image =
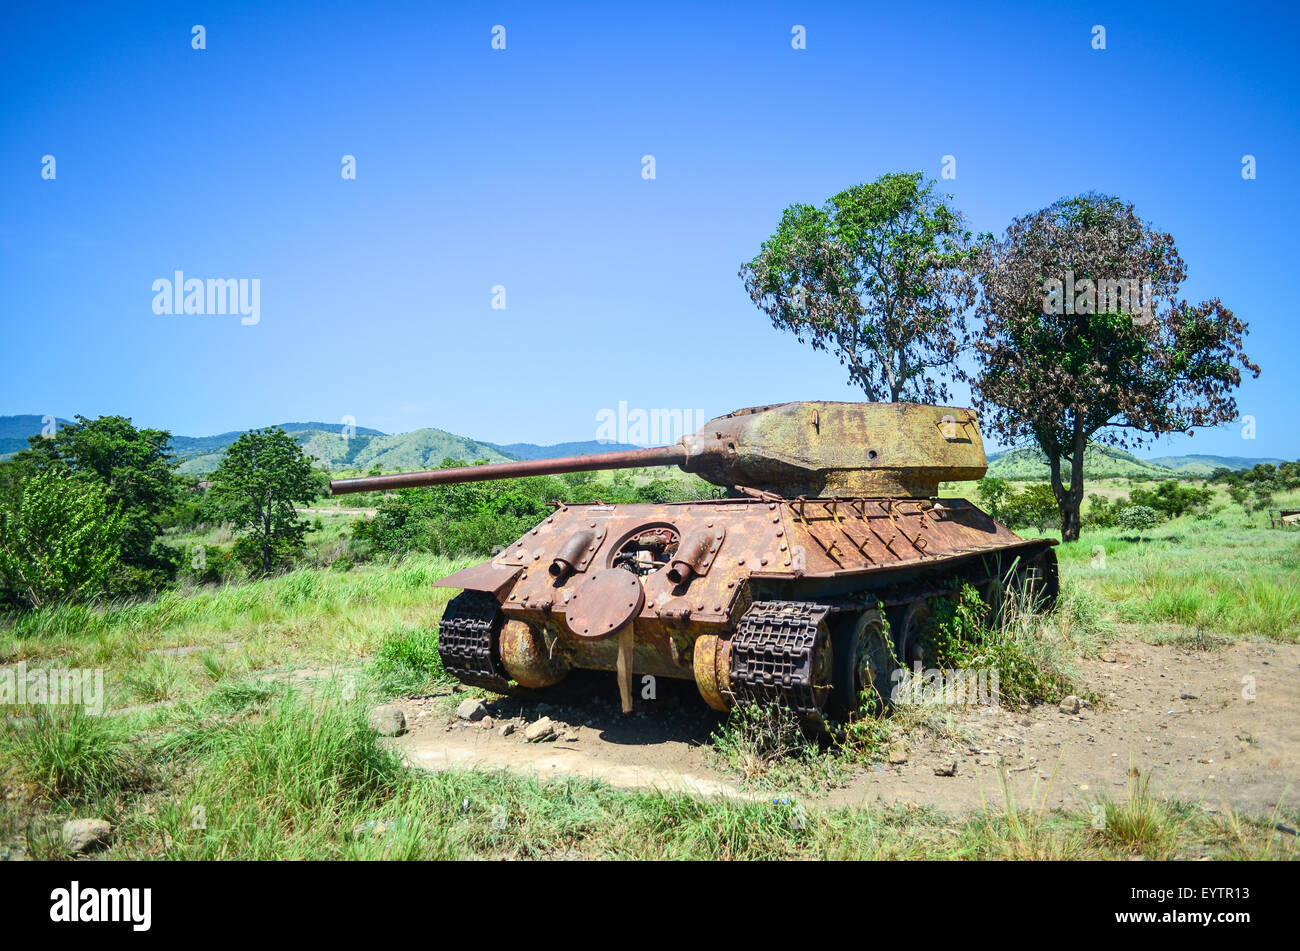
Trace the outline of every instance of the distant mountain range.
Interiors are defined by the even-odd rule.
[[[30,436],[40,434],[46,427],[47,416],[28,414],[24,415],[0,416],[0,459],[6,458],[10,455],[26,447]],[[69,420],[55,418],[55,423],[60,427],[69,424]]]
[[[1282,460],[1196,454],[1143,460],[1126,451],[1092,442],[1085,451],[1084,470],[1086,478],[1125,478],[1140,477],[1159,478],[1208,476],[1217,469],[1244,470],[1262,463],[1277,463]],[[990,454],[988,476],[1019,480],[1048,479],[1050,472],[1046,457],[1037,447],[1027,447]]]
[[[487,444],[492,448],[509,457],[521,460],[532,460],[567,456],[590,455],[641,448],[635,445],[591,440],[592,441],[568,442],[546,446],[528,443],[519,443],[503,445]]]
[[[292,422],[278,425],[293,436],[306,452],[334,469],[379,469],[385,472],[437,468],[447,457],[472,462],[484,460],[496,462],[550,458],[562,456],[592,454],[635,448],[631,445],[593,441],[564,443],[551,446],[523,443],[500,446],[471,439],[434,428],[419,429],[408,433],[392,435],[358,425],[345,439],[342,423]],[[215,471],[226,448],[242,434],[239,430],[210,436],[172,436],[172,450],[181,461],[178,471],[192,475]],[[36,415],[0,416],[0,461],[27,446],[27,438],[43,431],[45,417]],[[67,425],[70,421],[59,419],[58,426]]]
[[[1198,476],[1211,474],[1218,468],[1227,468],[1233,470],[1246,470],[1260,464],[1279,464],[1285,460],[1274,458],[1256,458],[1233,456],[1222,456],[1199,454],[1159,457],[1149,461],[1169,468],[1183,475]]]
[[[500,444],[481,442],[431,427],[396,435],[358,426],[345,437],[342,423],[295,422],[278,424],[311,455],[334,469],[378,469],[387,472],[438,467],[446,458],[474,461],[532,460],[577,455],[590,455],[639,448],[633,445],[592,440],[546,445],[528,443]],[[1125,451],[1092,443],[1085,454],[1085,475],[1089,478],[1146,476],[1152,478],[1208,475],[1220,467],[1236,470],[1248,469],[1257,464],[1282,460],[1194,454],[1143,460]],[[207,473],[216,469],[224,450],[240,436],[239,430],[203,437],[173,436],[172,447],[180,461],[179,472],[196,474]],[[989,476],[1020,480],[1048,478],[1049,471],[1045,457],[1035,448],[1019,448],[989,455]],[[27,438],[44,430],[46,417],[38,415],[0,416],[0,460],[27,446]],[[57,419],[58,426],[69,424],[67,420]]]

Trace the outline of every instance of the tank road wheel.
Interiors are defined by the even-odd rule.
[[[878,711],[886,705],[891,692],[893,672],[897,668],[887,622],[879,611],[873,609],[843,616],[833,640],[834,678],[831,712],[837,719],[846,721],[863,712],[869,713]]]
[[[1047,548],[1041,552],[1021,559],[1017,565],[1003,592],[1003,605],[1011,604],[1014,609],[1032,613],[1053,611],[1059,594],[1059,579],[1057,557],[1053,548]]]
[[[1054,549],[1049,547],[1027,561],[1024,570],[1026,574],[1026,585],[1035,611],[1049,612],[1054,610],[1059,596],[1060,585],[1057,555]]]
[[[564,656],[556,652],[554,638],[548,643],[544,630],[523,621],[514,619],[505,621],[498,637],[500,663],[507,673],[521,688],[540,689],[554,686],[566,677],[570,669],[570,664]]]
[[[910,602],[895,607],[887,613],[893,636],[895,655],[900,666],[911,668],[918,660],[924,664],[924,640],[931,613],[929,602],[923,598],[918,598]]]

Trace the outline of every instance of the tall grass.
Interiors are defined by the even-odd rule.
[[[38,707],[33,715],[8,721],[0,729],[0,768],[7,772],[13,782],[29,784],[38,797],[75,804],[91,802],[120,794],[143,778],[142,765],[131,736],[124,724],[102,716],[90,716],[77,707]]]

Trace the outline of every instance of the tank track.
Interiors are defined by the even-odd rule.
[[[778,704],[789,708],[808,721],[822,723],[822,715],[815,698],[813,686],[813,665],[819,625],[830,611],[830,606],[808,602],[782,601],[761,601],[753,603],[740,620],[731,641],[730,681],[732,693],[738,703],[767,705]]]
[[[445,669],[465,684],[482,687],[504,693],[510,688],[509,680],[496,653],[495,637],[500,608],[495,598],[483,592],[467,590],[450,601],[441,619],[439,628],[438,651]]]

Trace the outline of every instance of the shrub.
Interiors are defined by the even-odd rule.
[[[107,508],[104,490],[97,483],[49,469],[22,482],[12,508],[0,508],[0,581],[8,600],[34,609],[60,602],[90,599],[102,592],[119,563],[124,525],[119,514]]]
[[[1178,517],[1190,511],[1203,510],[1213,498],[1213,491],[1207,488],[1201,488],[1182,486],[1174,480],[1164,480],[1153,490],[1137,488],[1131,492],[1129,499],[1133,505],[1148,507],[1170,519]]]
[[[1044,531],[1058,525],[1060,520],[1060,510],[1051,486],[1046,483],[1039,482],[1030,484],[1019,492],[1010,494],[1003,504],[1004,521],[1010,528],[1031,528]]]
[[[1118,516],[1117,523],[1120,528],[1138,533],[1156,528],[1160,521],[1159,513],[1150,507],[1143,505],[1131,505],[1124,508]]]

